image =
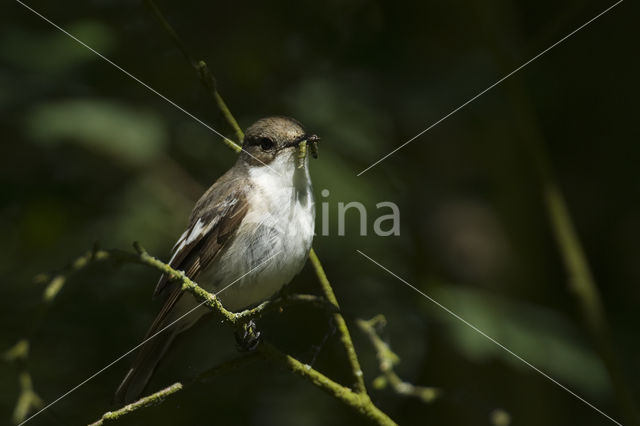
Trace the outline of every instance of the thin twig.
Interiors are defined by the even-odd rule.
[[[384,327],[386,320],[383,315],[379,315],[367,321],[357,318],[356,323],[363,332],[367,335],[375,349],[379,364],[381,375],[376,378],[373,383],[374,388],[378,389],[382,389],[388,385],[397,393],[403,395],[416,397],[427,403],[433,402],[440,394],[440,390],[436,388],[430,387],[418,386],[402,380],[395,371],[394,367],[400,362],[400,358],[391,349],[387,343],[381,339],[376,330],[377,327]]]
[[[22,423],[32,411],[36,410],[42,406],[42,400],[34,390],[33,381],[28,366],[30,339],[38,330],[55,299],[64,286],[69,275],[81,270],[96,259],[98,249],[96,244],[93,249],[81,255],[60,271],[52,275],[40,274],[35,277],[34,281],[39,284],[46,284],[36,311],[30,321],[29,329],[25,336],[4,353],[4,361],[13,362],[18,366],[20,391],[14,410],[12,418],[13,422],[17,424]]]
[[[41,408],[42,404],[42,400],[34,390],[31,376],[27,366],[29,351],[29,340],[23,339],[18,342],[3,354],[3,359],[8,362],[13,362],[17,364],[19,369],[19,376],[20,392],[12,416],[12,421],[17,424],[22,422],[28,416],[31,411]]]
[[[140,409],[161,403],[167,397],[183,389],[183,385],[179,382],[177,382],[172,385],[154,393],[144,397],[117,410],[104,413],[99,420],[89,425],[90,426],[100,426],[109,421],[117,420],[124,416]]]
[[[204,382],[222,373],[234,370],[242,367],[262,357],[260,353],[256,352],[252,352],[248,354],[223,363],[201,373],[188,383],[184,384],[178,382],[166,388],[160,390],[142,398],[117,410],[108,412],[102,415],[100,419],[88,426],[98,426],[111,420],[116,420],[139,409],[148,407],[159,403],[169,396],[174,394],[184,389],[184,387],[195,382]]]
[[[218,91],[216,80],[210,71],[205,61],[201,60],[195,61],[188,52],[184,44],[170,24],[164,17],[159,9],[153,0],[145,0],[145,4],[151,9],[154,15],[164,29],[169,35],[183,55],[198,75],[201,81],[215,100],[218,107],[227,121],[235,132],[239,142],[241,143],[243,139],[243,132]],[[224,139],[224,143],[238,153],[241,149],[240,145],[228,139]]]

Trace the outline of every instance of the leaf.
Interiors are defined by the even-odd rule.
[[[66,101],[38,105],[27,116],[26,129],[29,136],[38,143],[51,145],[65,141],[70,141],[91,150],[110,155],[131,163],[138,164],[149,161],[162,152],[167,143],[166,131],[162,121],[153,113],[131,108],[111,101],[89,100],[66,100]]]
[[[603,364],[593,351],[589,349],[580,341],[578,330],[563,317],[549,310],[524,303],[507,300],[480,290],[450,285],[440,285],[429,291],[436,300],[533,365],[565,385],[576,386],[594,395],[599,395],[611,392],[610,383]],[[530,369],[524,363],[445,311],[435,307],[433,312],[446,328],[448,336],[463,354],[475,361],[483,361],[492,358],[500,358],[517,368]]]

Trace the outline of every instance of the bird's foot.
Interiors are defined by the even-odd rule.
[[[240,329],[236,330],[235,335],[236,340],[239,350],[244,352],[248,352],[252,351],[256,349],[260,341],[260,333],[257,329],[255,322],[252,320],[248,321],[250,322],[244,323]]]

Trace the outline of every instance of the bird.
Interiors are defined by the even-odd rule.
[[[308,142],[314,144],[319,140],[318,136],[308,134],[302,124],[290,117],[275,116],[259,119],[246,129],[241,151],[234,165],[216,181],[199,199],[192,210],[187,228],[174,245],[168,264],[174,269],[183,271],[186,276],[217,296],[227,310],[235,312],[267,300],[293,279],[302,269],[308,257],[314,235],[315,207],[307,156],[301,159],[299,146]],[[164,304],[148,330],[130,368],[115,393],[115,401],[128,403],[134,401],[143,393],[157,366],[177,336],[191,327],[209,312],[192,294],[182,291],[181,285],[163,274],[156,285],[154,297],[164,297]]]

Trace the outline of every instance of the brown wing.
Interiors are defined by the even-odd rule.
[[[247,212],[248,207],[243,185],[230,185],[230,181],[224,176],[209,189],[198,202],[193,211],[189,228],[178,241],[170,264],[174,269],[183,270],[190,279],[196,280],[201,271],[208,267],[235,234]],[[159,333],[179,317],[171,313],[183,294],[180,285],[169,282],[166,277],[161,277],[155,292],[166,294],[165,303],[145,336],[144,341],[155,336],[141,347],[129,371],[116,391],[115,400],[130,402],[136,399],[144,389],[163,355],[179,331],[175,328]]]
[[[236,232],[248,210],[248,205],[244,191],[232,191],[224,198],[216,199],[215,194],[205,194],[196,206],[191,221],[191,225],[178,242],[173,257],[169,263],[172,268],[184,271],[187,277],[195,281],[199,274],[217,257],[224,247]],[[183,293],[180,284],[171,284],[163,274],[158,283],[154,295],[163,293],[167,294],[163,307],[152,324],[145,338],[156,332],[162,326],[165,318]]]
[[[213,186],[214,191],[207,191],[196,205],[192,214],[190,225],[174,245],[174,253],[168,264],[173,268],[184,271],[192,280],[205,264],[199,257],[204,257],[207,263],[213,259],[226,240],[233,234],[246,214],[247,203],[244,191],[232,191],[225,196]],[[168,283],[167,277],[163,274],[160,278],[154,291],[154,297],[163,293]]]

